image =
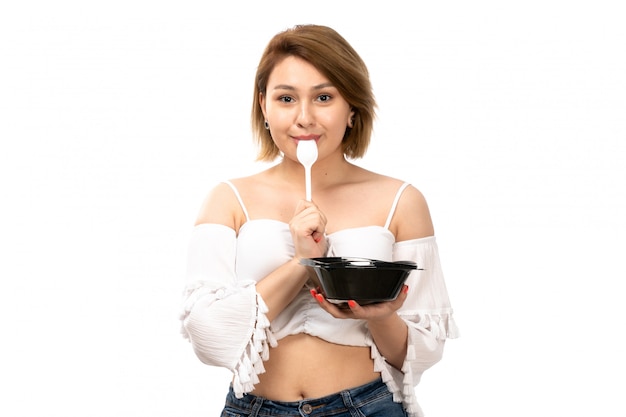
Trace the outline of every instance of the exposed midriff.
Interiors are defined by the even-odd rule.
[[[252,394],[276,401],[296,401],[307,398],[317,398],[365,384],[377,378],[380,374],[374,371],[374,363],[370,356],[370,348],[334,344],[306,334],[288,336],[281,340],[277,347],[270,349],[270,359],[264,363],[266,372],[259,375],[260,383],[256,385]]]

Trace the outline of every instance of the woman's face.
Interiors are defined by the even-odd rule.
[[[289,56],[275,66],[269,77],[265,95],[261,95],[260,102],[265,118],[269,124],[273,140],[286,157],[295,160],[298,140],[315,140],[318,146],[319,160],[338,151],[342,156],[341,143],[347,127],[351,125],[351,120],[354,113],[348,103],[339,93],[336,87],[312,65],[306,61],[293,56]]]

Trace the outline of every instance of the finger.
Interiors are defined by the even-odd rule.
[[[317,207],[314,203],[304,200],[299,200],[296,206],[295,210],[294,215],[296,215],[308,209],[312,208],[316,209]]]
[[[354,300],[349,300],[348,303],[347,303],[351,311],[355,312],[356,313],[362,310],[361,306]]]
[[[326,300],[325,299],[323,294],[317,290],[315,289],[311,289],[310,292],[314,299],[315,298],[320,304],[324,304]]]
[[[316,230],[316,231],[313,232],[311,236],[316,243],[319,243],[324,237],[324,233],[321,232]]]
[[[401,308],[408,296],[409,287],[406,285],[404,285],[397,297],[393,301],[389,302],[391,308],[395,311]]]
[[[407,299],[409,290],[409,286],[405,284],[406,285],[403,285],[402,289],[399,294],[397,298],[398,299],[402,302],[400,303],[402,303]]]
[[[309,207],[295,214],[290,223],[290,230],[298,236],[304,237],[309,236],[317,242],[319,243],[322,239],[325,232],[326,220],[324,215],[315,207]]]
[[[313,289],[310,290],[312,295],[317,301],[320,306],[327,312],[336,318],[351,318],[353,315],[350,310],[342,309],[336,305],[326,300],[323,294]]]

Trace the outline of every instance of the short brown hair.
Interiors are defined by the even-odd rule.
[[[334,30],[326,26],[312,25],[298,25],[277,34],[271,39],[262,56],[256,72],[252,112],[251,118],[253,134],[260,147],[257,159],[261,161],[271,161],[280,155],[280,151],[273,141],[269,132],[265,127],[265,121],[260,104],[260,94],[265,95],[269,77],[275,66],[288,56],[298,57],[310,63],[332,83],[354,111],[353,128],[347,128],[342,142],[343,154],[352,159],[364,157],[369,145],[375,116],[376,103],[372,89],[368,70],[364,62],[348,42]]]

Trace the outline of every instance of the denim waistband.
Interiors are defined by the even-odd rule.
[[[314,417],[335,415],[340,416],[344,413],[351,416],[350,411],[365,407],[372,407],[380,409],[397,408],[404,415],[401,404],[394,403],[391,394],[380,377],[366,384],[323,397],[289,402],[270,400],[262,397],[249,394],[237,399],[231,386],[227,396],[224,416],[236,415],[238,411],[251,417],[285,416],[301,416]],[[225,411],[229,410],[230,414]]]

